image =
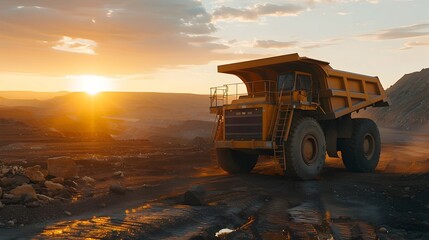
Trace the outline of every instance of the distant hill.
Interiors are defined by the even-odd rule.
[[[11,99],[20,100],[24,100],[22,99],[29,100],[45,100],[58,96],[66,95],[70,93],[65,91],[59,92],[43,92],[23,91],[0,91],[0,97]]]
[[[208,137],[213,118],[209,113],[209,99],[207,95],[168,93],[140,93],[118,92],[106,92],[91,96],[85,93],[50,94],[50,98],[44,100],[22,99],[11,99],[0,96],[0,119],[9,119],[16,120],[28,125],[43,129],[48,134],[54,133],[70,137],[106,134],[119,139],[132,139],[147,138],[159,135],[189,138],[196,136]],[[26,96],[35,96],[38,94],[25,92]],[[14,95],[3,91],[3,95]]]
[[[380,126],[408,130],[429,129],[429,68],[420,70],[420,72],[416,72],[405,75],[389,88],[386,91],[391,103],[390,107],[378,108],[369,108],[365,111],[361,111],[357,116],[362,117],[369,117],[375,120]]]
[[[13,143],[34,142],[41,143],[45,141],[63,141],[63,137],[59,134],[54,132],[46,132],[36,127],[30,126],[21,122],[15,120],[7,119],[0,119],[0,149],[2,149],[2,146],[7,145]],[[14,147],[20,147],[19,145]]]
[[[39,106],[41,101],[36,99],[9,99],[4,97],[0,97],[0,106],[14,107],[23,106]]]

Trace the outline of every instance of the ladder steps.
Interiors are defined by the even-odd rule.
[[[272,140],[275,144],[277,147],[274,151],[274,157],[283,169],[285,169],[285,153],[283,143],[284,145],[284,137],[286,133],[287,133],[289,129],[287,128],[290,126],[290,122],[293,114],[293,110],[288,106],[284,106],[280,104],[278,109],[277,116],[274,128],[273,137],[272,135]]]

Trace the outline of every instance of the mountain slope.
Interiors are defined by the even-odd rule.
[[[416,72],[405,75],[389,88],[386,91],[391,103],[389,107],[381,108],[371,108],[366,111],[362,111],[356,116],[361,117],[369,117],[375,120],[380,126],[385,127],[402,129],[407,130],[415,130],[423,128],[429,128],[429,68],[420,70],[420,72]]]
[[[160,134],[185,137],[191,137],[195,135],[208,135],[209,131],[208,125],[212,124],[213,118],[209,113],[209,99],[207,95],[168,93],[154,93],[106,92],[91,96],[85,93],[71,93],[54,97],[46,100],[7,99],[0,97],[0,119],[12,119],[49,131],[56,131],[66,136],[74,136],[100,134],[107,134],[122,139],[145,138]],[[209,121],[210,124],[195,125],[183,124],[191,120],[195,120],[199,123]],[[1,103],[5,103],[2,107]]]

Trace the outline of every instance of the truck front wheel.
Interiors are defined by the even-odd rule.
[[[380,136],[377,125],[371,120],[362,118],[363,119],[353,119],[353,129],[352,138],[348,139],[343,139],[341,145],[340,143],[343,162],[347,170],[354,172],[373,172],[378,164],[381,148]]]
[[[308,180],[316,178],[322,170],[326,156],[326,144],[323,131],[319,124],[315,119],[307,117],[308,118],[298,118],[293,122],[288,139],[285,144],[286,162],[286,174],[303,180]]]
[[[231,149],[227,148],[217,148],[216,151],[217,158],[219,166],[225,171],[231,174],[242,173],[248,173],[253,169],[257,162],[258,158],[258,154],[251,154]]]

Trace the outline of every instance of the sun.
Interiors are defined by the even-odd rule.
[[[109,78],[101,76],[95,75],[76,75],[71,77],[71,78],[75,80],[76,88],[79,91],[83,91],[90,95],[95,95],[99,93],[99,92],[106,91],[110,90],[111,86],[111,81]]]

